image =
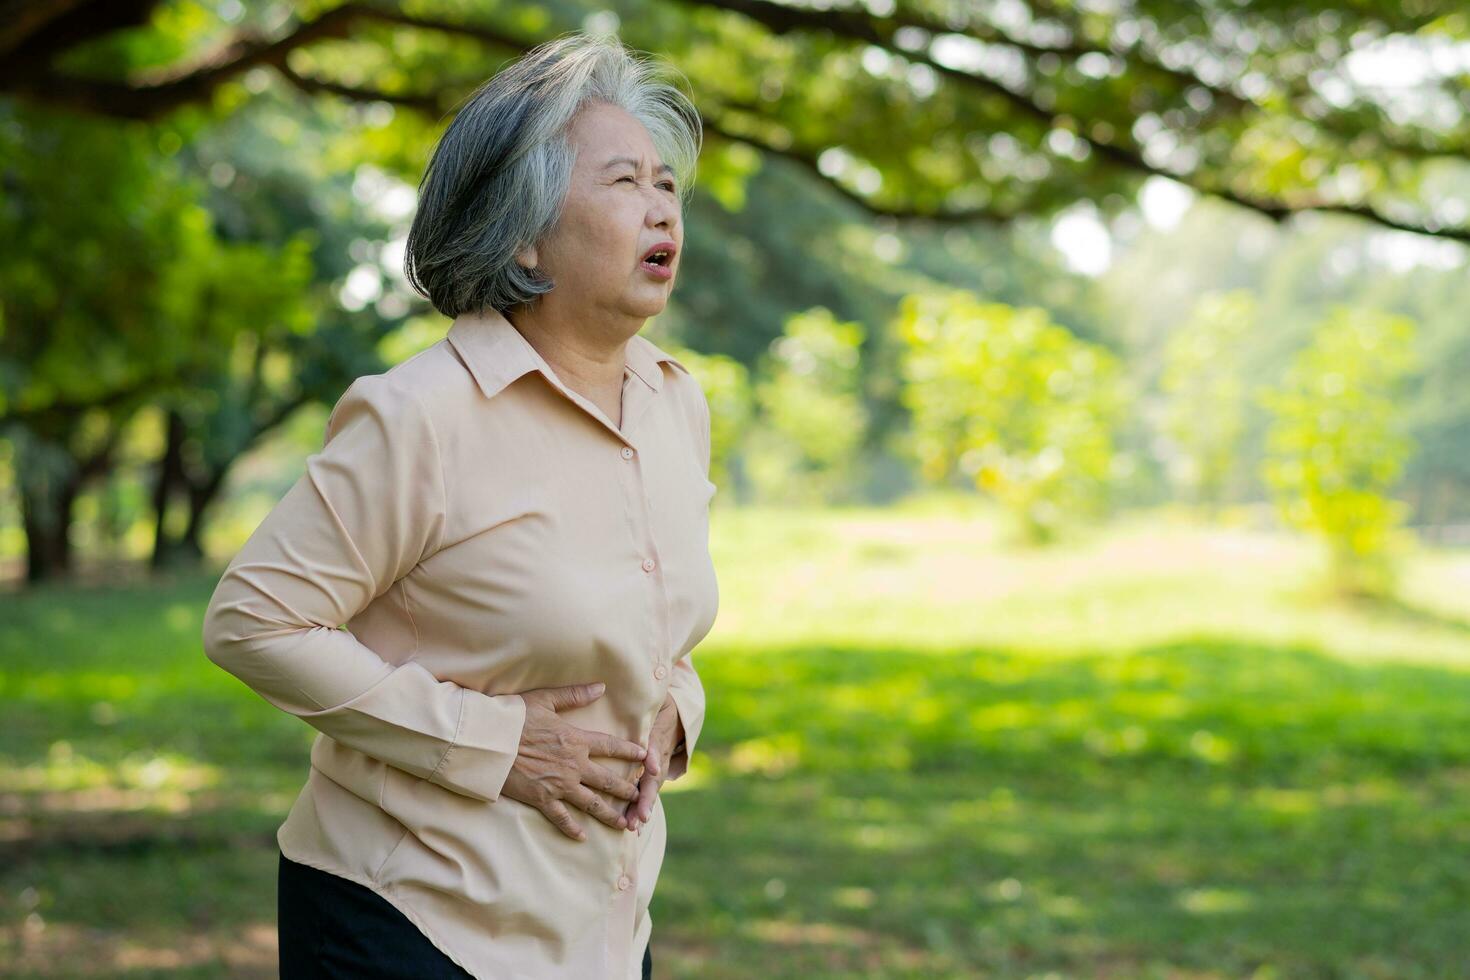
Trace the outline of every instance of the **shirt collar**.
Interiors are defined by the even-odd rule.
[[[513,381],[530,371],[541,371],[552,383],[560,383],[550,366],[535,348],[504,315],[492,308],[476,313],[465,313],[455,318],[448,332],[448,340],[463,359],[486,397],[492,397]],[[658,362],[669,361],[687,372],[687,366],[638,333],[629,339],[626,349],[626,364],[629,370],[653,391],[658,392],[663,384],[663,371]]]

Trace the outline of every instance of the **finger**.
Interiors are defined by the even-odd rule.
[[[644,761],[649,752],[639,743],[616,737],[610,734],[593,730],[578,729],[584,736],[589,749],[589,754],[639,761]]]
[[[654,797],[658,791],[659,787],[658,780],[651,776],[646,776],[641,780],[639,797],[635,805],[635,811],[633,819],[639,824],[646,823],[651,815]]]
[[[628,822],[628,830],[637,830],[638,825],[637,814],[638,798],[636,797],[626,805],[624,812]]]
[[[544,815],[567,836],[580,841],[586,841],[586,834],[567,808],[558,800],[552,800],[546,806],[541,808]]]
[[[582,770],[582,782],[587,785],[610,793],[626,800],[636,800],[639,792],[634,782],[617,776],[614,772],[601,765],[587,761]]]
[[[627,822],[619,809],[608,803],[595,793],[583,786],[578,786],[564,799],[615,829],[625,829]]]
[[[653,803],[654,793],[659,792],[659,780],[646,776],[638,784],[638,799],[631,804],[628,822],[636,830],[643,824],[648,823],[648,818],[653,812]]]
[[[605,686],[601,681],[592,684],[570,685],[554,689],[556,693],[553,698],[553,703],[556,710],[588,704],[602,696],[605,690]]]

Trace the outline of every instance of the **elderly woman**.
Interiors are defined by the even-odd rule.
[[[684,244],[682,210],[701,140],[693,104],[617,41],[570,34],[541,46],[495,76],[463,106],[432,155],[406,250],[409,278],[452,323],[445,338],[383,374],[357,378],[331,412],[322,449],[225,570],[207,610],[202,636],[207,656],[273,704],[317,728],[305,785],[280,829],[279,929],[282,976],[634,979],[649,976],[650,902],[666,847],[660,785],[685,773],[704,718],[705,697],[689,653],[713,626],[719,595],[708,548],[710,417],[703,391],[684,365],[638,333],[668,302]]]

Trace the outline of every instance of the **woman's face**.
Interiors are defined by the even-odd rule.
[[[598,102],[583,109],[569,129],[569,138],[576,151],[576,160],[561,216],[548,237],[522,255],[555,281],[556,287],[538,301],[570,310],[588,311],[641,319],[657,315],[665,306],[676,279],[683,248],[681,209],[672,173],[665,170],[646,128],[633,116],[618,106]],[[664,263],[672,275],[665,279],[645,269],[642,258],[653,245],[673,241],[676,250]]]

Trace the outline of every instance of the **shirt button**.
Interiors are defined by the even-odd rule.
[[[621,450],[621,454],[624,459],[631,459],[635,452],[630,448],[625,446]]]
[[[659,679],[661,679],[666,675],[666,670],[664,666],[658,665],[654,671],[654,676]]]
[[[643,570],[648,571],[652,571],[655,567],[655,561],[650,558],[643,559],[642,566]]]
[[[617,881],[617,886],[619,890],[625,890],[631,886],[631,879],[626,875],[621,875]]]

